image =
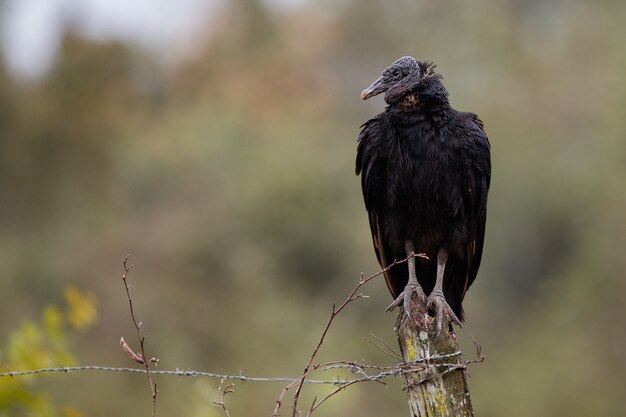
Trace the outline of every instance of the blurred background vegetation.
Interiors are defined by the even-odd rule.
[[[132,288],[150,356],[159,356],[161,367],[268,376],[296,376],[306,361],[334,302],[342,300],[362,272],[378,271],[354,165],[358,126],[385,106],[381,99],[360,103],[359,94],[393,60],[405,54],[436,62],[456,108],[480,114],[492,143],[493,175],[485,251],[481,273],[464,301],[468,320],[458,335],[467,355],[473,355],[472,335],[481,342],[487,361],[470,369],[470,389],[477,416],[624,416],[626,255],[626,47],[626,3],[619,1],[409,1],[273,2],[257,0],[230,0],[213,9],[181,57],[164,65],[163,56],[176,55],[166,44],[156,52],[129,41],[93,38],[68,23],[51,67],[37,78],[25,79],[0,61],[0,369],[75,364],[130,365],[118,342],[121,335],[130,341],[134,333],[121,280],[121,258],[132,252]],[[146,379],[138,375],[84,373],[0,381],[0,416],[85,416],[146,415],[151,405]],[[373,333],[393,344],[393,315],[383,313],[390,299],[382,279],[365,289],[372,297],[354,304],[333,326],[319,359],[363,359],[381,364],[394,362],[361,339]],[[406,415],[406,404],[399,380],[386,387],[376,384],[352,387],[319,409],[319,416]],[[218,381],[159,377],[158,415],[219,416],[222,410],[213,405]],[[227,401],[233,416],[269,415],[283,385],[239,383]],[[308,388],[308,401],[329,388]],[[0,15],[14,2],[0,2]]]

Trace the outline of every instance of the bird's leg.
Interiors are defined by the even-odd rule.
[[[426,296],[422,288],[418,282],[416,274],[415,251],[413,243],[409,240],[405,240],[405,249],[408,258],[407,262],[409,275],[408,281],[402,293],[387,307],[386,311],[390,311],[402,304],[406,315],[409,317],[411,297],[414,292],[417,296],[417,301],[425,305],[426,301]]]
[[[437,273],[435,286],[428,297],[428,308],[434,310],[436,317],[437,341],[441,334],[443,323],[443,312],[445,311],[453,322],[460,326],[462,324],[445,299],[442,288],[445,268],[448,257],[448,252],[445,248],[440,248],[437,255]]]

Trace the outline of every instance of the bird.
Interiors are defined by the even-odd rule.
[[[437,341],[441,333],[445,314],[450,321],[460,326],[464,318],[462,302],[468,289],[475,279],[481,262],[485,235],[487,200],[491,177],[490,144],[482,122],[475,113],[457,111],[451,107],[441,76],[432,62],[419,61],[410,56],[404,56],[385,69],[378,79],[360,93],[362,101],[383,93],[386,104],[384,111],[364,123],[359,133],[356,160],[356,174],[361,176],[361,186],[377,260],[383,269],[386,283],[394,299],[386,311],[402,306],[408,316],[414,295],[436,319]]]

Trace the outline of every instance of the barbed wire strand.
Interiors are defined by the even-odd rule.
[[[145,368],[110,367],[95,365],[83,365],[85,366],[62,367],[52,367],[21,371],[8,371],[0,373],[0,377],[16,377],[36,374],[49,373],[65,373],[85,371],[97,371],[120,372],[138,373],[145,374],[146,372]],[[292,382],[300,378],[276,377],[253,377],[242,375],[231,375],[200,371],[190,370],[158,370],[152,369],[149,373],[160,375],[164,375],[186,377],[206,377],[218,379],[234,380],[256,382]],[[310,379],[305,382],[311,384],[335,384],[340,382],[328,380],[314,380]]]
[[[146,374],[146,368],[112,367],[97,365],[68,366],[39,368],[31,370],[15,371],[6,370],[5,372],[0,372],[0,377],[16,377],[46,373],[64,373],[88,371],[123,372]],[[163,375],[185,377],[205,377],[223,380],[238,380],[244,382],[289,382],[300,381],[301,377],[297,378],[287,377],[254,377],[241,374],[236,375],[220,374],[211,372],[192,370],[161,370],[151,369],[150,373],[158,375]],[[314,367],[323,371],[327,371],[333,369],[349,369],[352,371],[362,369],[369,369],[384,370],[387,372],[420,363],[452,358],[461,355],[460,351],[449,354],[435,355],[428,357],[418,359],[407,364],[401,364],[393,366],[383,366],[371,365],[364,363],[358,363],[351,361],[335,361],[317,365]],[[351,382],[353,379],[340,379],[336,378],[331,380],[327,379],[305,379],[304,384],[319,384],[340,385]]]

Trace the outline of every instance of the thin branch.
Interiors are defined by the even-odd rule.
[[[371,344],[383,353],[392,358],[397,360],[402,361],[403,359],[400,354],[395,351],[385,342],[373,334],[370,334],[380,342],[383,346],[382,348],[379,344],[364,337],[363,340]]]
[[[478,359],[476,362],[480,362],[484,361],[485,357],[482,353],[482,345],[475,339],[473,335],[471,337],[474,344],[476,348],[476,355]]]
[[[388,344],[383,340],[374,334],[372,333],[369,334],[376,339],[379,342],[385,346],[388,351],[395,355],[400,359],[398,360],[402,360],[402,358],[401,353],[396,351]]]
[[[226,387],[222,389],[223,384],[225,380],[226,379],[222,379],[219,385],[218,390],[220,393],[220,400],[218,401],[213,401],[213,404],[220,406],[223,410],[226,417],[231,417],[229,412],[226,406],[224,401],[226,395],[234,392],[234,384],[230,384],[226,386]]]
[[[353,368],[365,369],[388,370],[394,368],[394,366],[384,366],[369,364],[364,361],[360,362],[341,360],[337,360],[339,361],[334,361],[322,363],[316,366],[318,368],[322,371],[327,371],[332,369],[343,368],[347,368],[353,370],[354,373],[358,373],[358,369],[354,370]]]
[[[302,380],[304,380],[302,376],[296,379],[295,379],[289,384],[284,387],[283,388],[278,398],[275,403],[275,407],[272,414],[272,417],[278,417],[280,408],[282,405],[283,399],[286,394],[289,390],[290,389]]]
[[[293,398],[292,409],[292,417],[298,417],[297,405],[304,381],[311,370],[311,366],[320,348],[324,341],[328,331],[336,316],[348,305],[355,300],[366,296],[362,293],[358,293],[361,287],[371,280],[385,273],[395,266],[406,262],[413,257],[420,257],[428,259],[426,255],[422,253],[418,254],[413,253],[401,261],[396,260],[390,265],[366,278],[361,274],[360,278],[357,284],[340,306],[337,308],[333,302],[331,314],[319,340],[312,353],[303,371],[300,381],[299,381]],[[274,415],[276,415],[280,405],[278,400]],[[281,399],[286,391],[285,389],[281,394]]]
[[[367,369],[382,370],[389,370],[395,368],[390,366],[383,366],[371,365],[364,362],[346,361],[333,361],[315,365],[314,370],[327,371],[335,369],[347,369],[355,375],[361,375],[365,377],[369,377],[366,371]],[[350,382],[354,379],[346,379],[344,380],[334,379],[335,385],[342,385]],[[385,381],[376,381],[382,384],[386,385]]]
[[[307,416],[308,417],[322,404],[333,396],[340,392],[342,390],[354,384],[367,381],[372,381],[371,377],[367,377],[359,378],[340,385],[324,397],[317,403],[316,398],[308,411]],[[381,380],[376,380],[379,381]]]
[[[152,417],[156,416],[157,387],[156,383],[153,382],[150,367],[152,363],[157,364],[159,359],[153,358],[147,361],[144,347],[145,337],[142,333],[140,328],[142,323],[137,321],[134,312],[132,298],[130,294],[130,287],[127,280],[130,271],[134,265],[128,263],[129,254],[123,260],[124,273],[123,273],[122,278],[126,292],[130,310],[130,314],[136,330],[140,345],[141,354],[140,355],[134,352],[121,337],[120,342],[125,350],[133,360],[144,365],[150,387],[152,398]]]

